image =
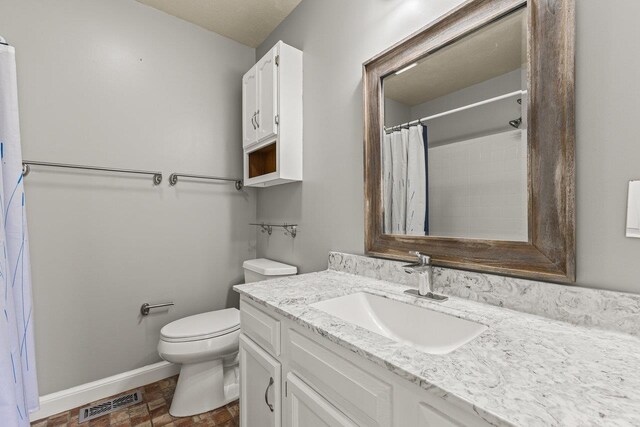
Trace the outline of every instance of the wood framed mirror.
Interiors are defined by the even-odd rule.
[[[365,172],[365,247],[367,255],[410,261],[409,251],[419,251],[431,256],[435,265],[565,283],[575,282],[575,201],[574,0],[470,0],[363,64]]]

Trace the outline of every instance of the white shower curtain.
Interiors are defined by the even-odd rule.
[[[386,134],[385,132],[382,144],[382,176],[383,194],[384,232],[394,234],[425,235],[425,222],[427,202],[427,189],[425,153],[425,148],[423,136],[423,126],[419,125]]]
[[[33,311],[31,293],[31,283],[28,240],[25,213],[25,199],[23,186],[21,150],[18,111],[15,51],[13,47],[0,44],[0,220],[2,224],[0,228],[0,330],[0,426],[29,426],[29,413],[38,409],[39,403],[36,373],[33,331]]]
[[[406,191],[407,169],[407,159],[408,129],[401,129],[400,131],[392,133],[391,144],[392,174],[391,217],[392,227],[391,234],[404,234],[406,227]]]
[[[393,169],[392,164],[391,149],[393,141],[393,133],[388,133],[384,132],[381,154],[382,156],[382,164],[383,206],[384,225],[383,226],[384,233],[391,233],[392,227],[392,217],[391,213],[392,197],[392,185],[393,179],[392,175]]]
[[[407,181],[406,204],[406,219],[405,234],[410,235],[425,235],[425,220],[427,200],[427,187],[425,153],[425,145],[423,139],[423,126],[419,125],[410,127],[408,131],[407,158]]]

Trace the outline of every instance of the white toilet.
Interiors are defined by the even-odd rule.
[[[238,358],[240,327],[240,313],[235,307],[191,316],[171,322],[161,329],[158,350],[160,357],[164,360],[182,365],[169,413],[176,417],[190,416],[215,409],[237,399],[239,395],[239,377]],[[246,283],[293,275],[297,273],[296,267],[262,258],[243,262]]]

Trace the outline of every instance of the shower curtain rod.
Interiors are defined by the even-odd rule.
[[[384,128],[385,132],[389,133],[404,128],[409,128],[407,127],[418,125],[430,120],[466,110],[497,101],[519,95],[527,94],[527,90],[519,90],[505,94],[471,104],[440,113],[436,114],[412,121],[388,128]]]

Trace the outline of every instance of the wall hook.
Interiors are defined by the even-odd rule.
[[[292,225],[284,224],[283,227],[285,235],[288,235],[292,237],[293,238],[295,238],[297,234],[297,227],[296,225]]]
[[[297,234],[297,224],[286,224],[288,223],[280,224],[267,224],[263,222],[261,223],[249,223],[252,225],[260,227],[262,233],[266,233],[271,236],[274,227],[283,228],[285,235],[295,238]]]

